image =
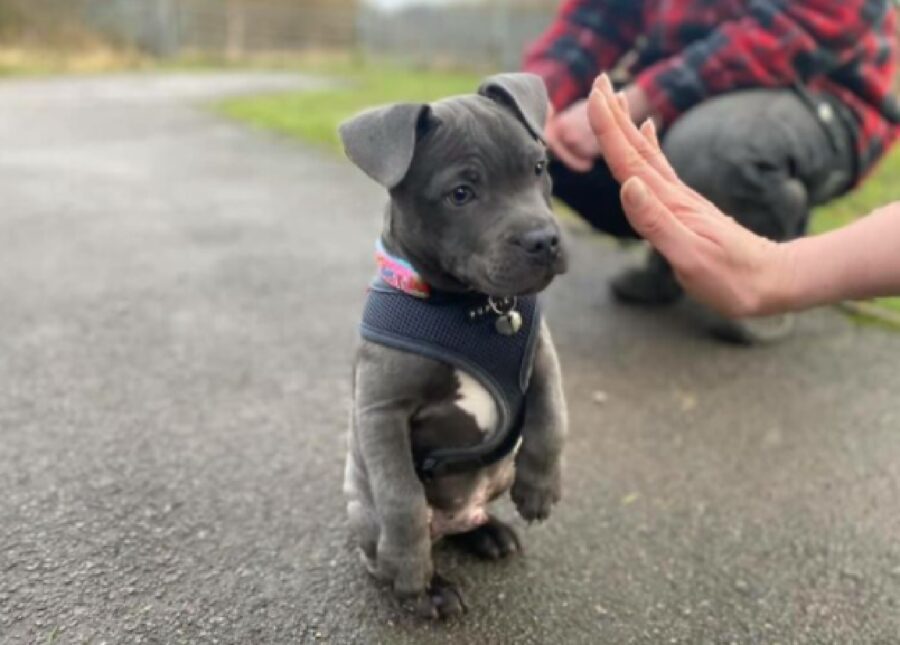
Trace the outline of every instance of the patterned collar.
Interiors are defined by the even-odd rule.
[[[385,249],[382,239],[380,237],[376,243],[375,257],[379,276],[386,284],[416,298],[428,299],[431,295],[431,287],[413,267],[407,260],[391,254]]]

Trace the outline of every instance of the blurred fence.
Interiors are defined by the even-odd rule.
[[[469,67],[515,67],[520,59],[523,46],[549,23],[553,7],[513,4],[518,0],[502,0],[482,5],[472,4],[415,7],[395,12],[380,11],[355,0],[125,0],[0,0],[0,37],[51,46],[77,44],[91,38],[144,51],[157,56],[171,57],[186,54],[202,54],[234,58],[263,53],[287,53],[327,49],[352,50],[367,55],[396,58],[421,65],[446,64]]]
[[[324,2],[303,3],[280,0],[64,0],[0,0],[0,29],[5,39],[52,46],[78,45],[88,35],[115,45],[132,47],[154,55],[169,57],[187,53],[200,53],[235,57],[263,52],[294,52],[312,49],[348,49],[356,46],[358,17],[354,2],[336,3],[332,6]],[[3,16],[11,27],[4,29]]]
[[[418,64],[444,63],[468,67],[488,67],[510,69],[518,67],[524,47],[548,26],[553,16],[553,8],[546,6],[516,6],[508,0],[491,4],[411,8],[401,12],[388,13],[367,9],[361,10],[358,31],[358,45],[363,52],[396,58]]]
[[[88,8],[84,15],[89,24],[110,37],[160,56],[174,56],[185,53],[201,53],[239,58],[245,55],[266,52],[287,52],[314,49],[340,49],[353,47],[356,40],[356,10],[344,7],[330,8],[324,4],[308,6],[279,2],[242,2],[235,0],[87,0]]]

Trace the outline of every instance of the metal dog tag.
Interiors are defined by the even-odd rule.
[[[515,335],[521,328],[523,323],[521,314],[514,309],[499,316],[495,322],[495,328],[497,332],[503,335],[510,336]]]

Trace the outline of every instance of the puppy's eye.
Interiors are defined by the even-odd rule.
[[[535,175],[539,177],[543,175],[546,169],[547,162],[545,160],[541,160],[535,164],[534,169]]]
[[[460,185],[455,188],[446,196],[451,205],[459,207],[464,206],[475,198],[475,193],[469,186]]]

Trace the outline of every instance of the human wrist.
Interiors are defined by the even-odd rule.
[[[805,274],[807,265],[804,259],[807,255],[805,237],[795,240],[779,243],[771,241],[772,257],[770,264],[771,275],[766,288],[762,290],[758,305],[760,315],[771,314],[803,308],[809,296]]]

